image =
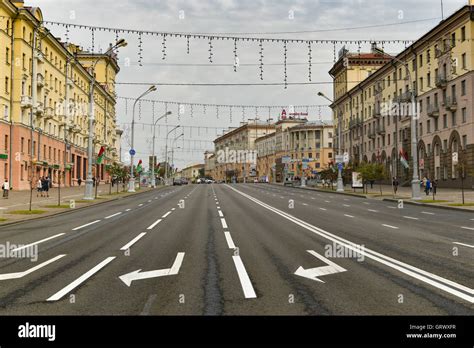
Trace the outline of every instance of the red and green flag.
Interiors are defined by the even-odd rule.
[[[142,160],[140,159],[139,161],[136,169],[138,173],[141,173],[143,171],[142,164]]]
[[[105,156],[105,150],[104,146],[101,146],[100,150],[97,157],[97,162],[95,163],[100,164],[101,164]]]

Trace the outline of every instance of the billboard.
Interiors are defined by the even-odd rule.
[[[352,172],[352,188],[363,188],[363,186],[362,177],[361,177],[359,172]]]

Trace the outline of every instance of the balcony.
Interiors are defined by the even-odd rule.
[[[37,86],[40,87],[44,87],[45,83],[44,76],[40,73],[38,73],[37,76]]]
[[[430,104],[427,108],[427,113],[429,117],[433,117],[435,118],[439,117],[439,107],[436,103],[436,105]]]
[[[21,108],[28,108],[32,107],[32,98],[29,96],[22,96],[21,99]]]
[[[377,118],[381,116],[381,108],[379,107],[375,107],[372,112],[372,116],[375,118]]]
[[[38,116],[42,116],[44,113],[44,106],[42,102],[38,102],[36,106],[36,113]]]
[[[394,97],[393,102],[396,103],[407,103],[411,102],[412,98],[412,92],[410,91],[408,91],[403,93],[398,96]]]
[[[377,125],[376,130],[377,134],[381,135],[385,135],[386,133],[385,126],[383,125]]]
[[[362,124],[361,120],[358,118],[354,118],[349,121],[349,128],[352,129],[356,128]]]
[[[437,75],[435,83],[437,88],[439,88],[446,89],[447,85],[447,79],[445,75]]]
[[[375,130],[369,130],[368,133],[368,137],[371,139],[375,139],[376,135],[376,134]]]
[[[453,111],[453,112],[457,110],[457,102],[456,97],[452,96],[454,97],[447,97],[446,100],[445,106],[447,110]]]
[[[45,107],[44,110],[44,115],[45,119],[49,119],[53,118],[54,114],[54,109],[51,107]]]

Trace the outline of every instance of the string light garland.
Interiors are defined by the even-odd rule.
[[[142,38],[142,34],[141,32],[138,36],[139,45],[138,56],[138,63],[141,68],[142,64],[142,60],[143,58],[142,54],[143,50],[142,45],[143,45]]]
[[[284,87],[286,90],[288,85],[287,82],[287,43],[288,42],[284,41]]]
[[[165,60],[166,58],[166,35],[163,35],[162,38],[162,60]]]
[[[312,66],[312,51],[311,42],[308,41],[308,79],[311,83],[312,77],[312,70],[311,72]]]
[[[259,63],[260,61],[260,80],[263,80],[263,64],[264,66],[263,60],[264,56],[263,55],[263,42],[260,40],[259,44],[260,48],[259,55],[260,53]]]

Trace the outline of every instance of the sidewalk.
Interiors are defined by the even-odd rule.
[[[432,192],[427,196],[421,187],[421,201],[412,201],[418,203],[427,204],[431,206],[440,206],[444,207],[465,209],[474,211],[474,190],[469,188],[464,190],[465,205],[462,205],[462,193],[461,189],[442,188],[438,188],[435,197],[435,201],[433,201],[433,194]],[[411,187],[399,187],[396,195],[393,194],[392,187],[391,185],[382,185],[382,196],[380,193],[380,185],[374,184],[372,189],[368,184],[368,193],[363,193],[361,188],[354,191],[349,185],[345,185],[345,193],[350,194],[354,194],[368,198],[379,199],[402,199],[406,201],[411,201]],[[307,186],[306,189],[313,189],[327,191],[336,193],[334,185],[334,191],[329,188],[324,188],[320,186],[316,187]]]
[[[33,190],[32,205],[32,210],[38,214],[30,214],[24,211],[29,211],[30,191],[26,190],[18,191],[10,191],[8,200],[0,197],[0,224],[46,216],[65,211],[71,210],[69,201],[74,200],[75,208],[91,205],[110,200],[150,190],[149,188],[141,188],[135,193],[130,193],[121,191],[122,187],[121,185],[117,195],[117,185],[113,186],[110,194],[110,184],[104,184],[97,187],[97,199],[86,201],[83,200],[85,188],[85,185],[80,186],[61,188],[61,204],[58,208],[58,188],[51,188],[49,191],[49,197],[37,197],[37,192]]]

